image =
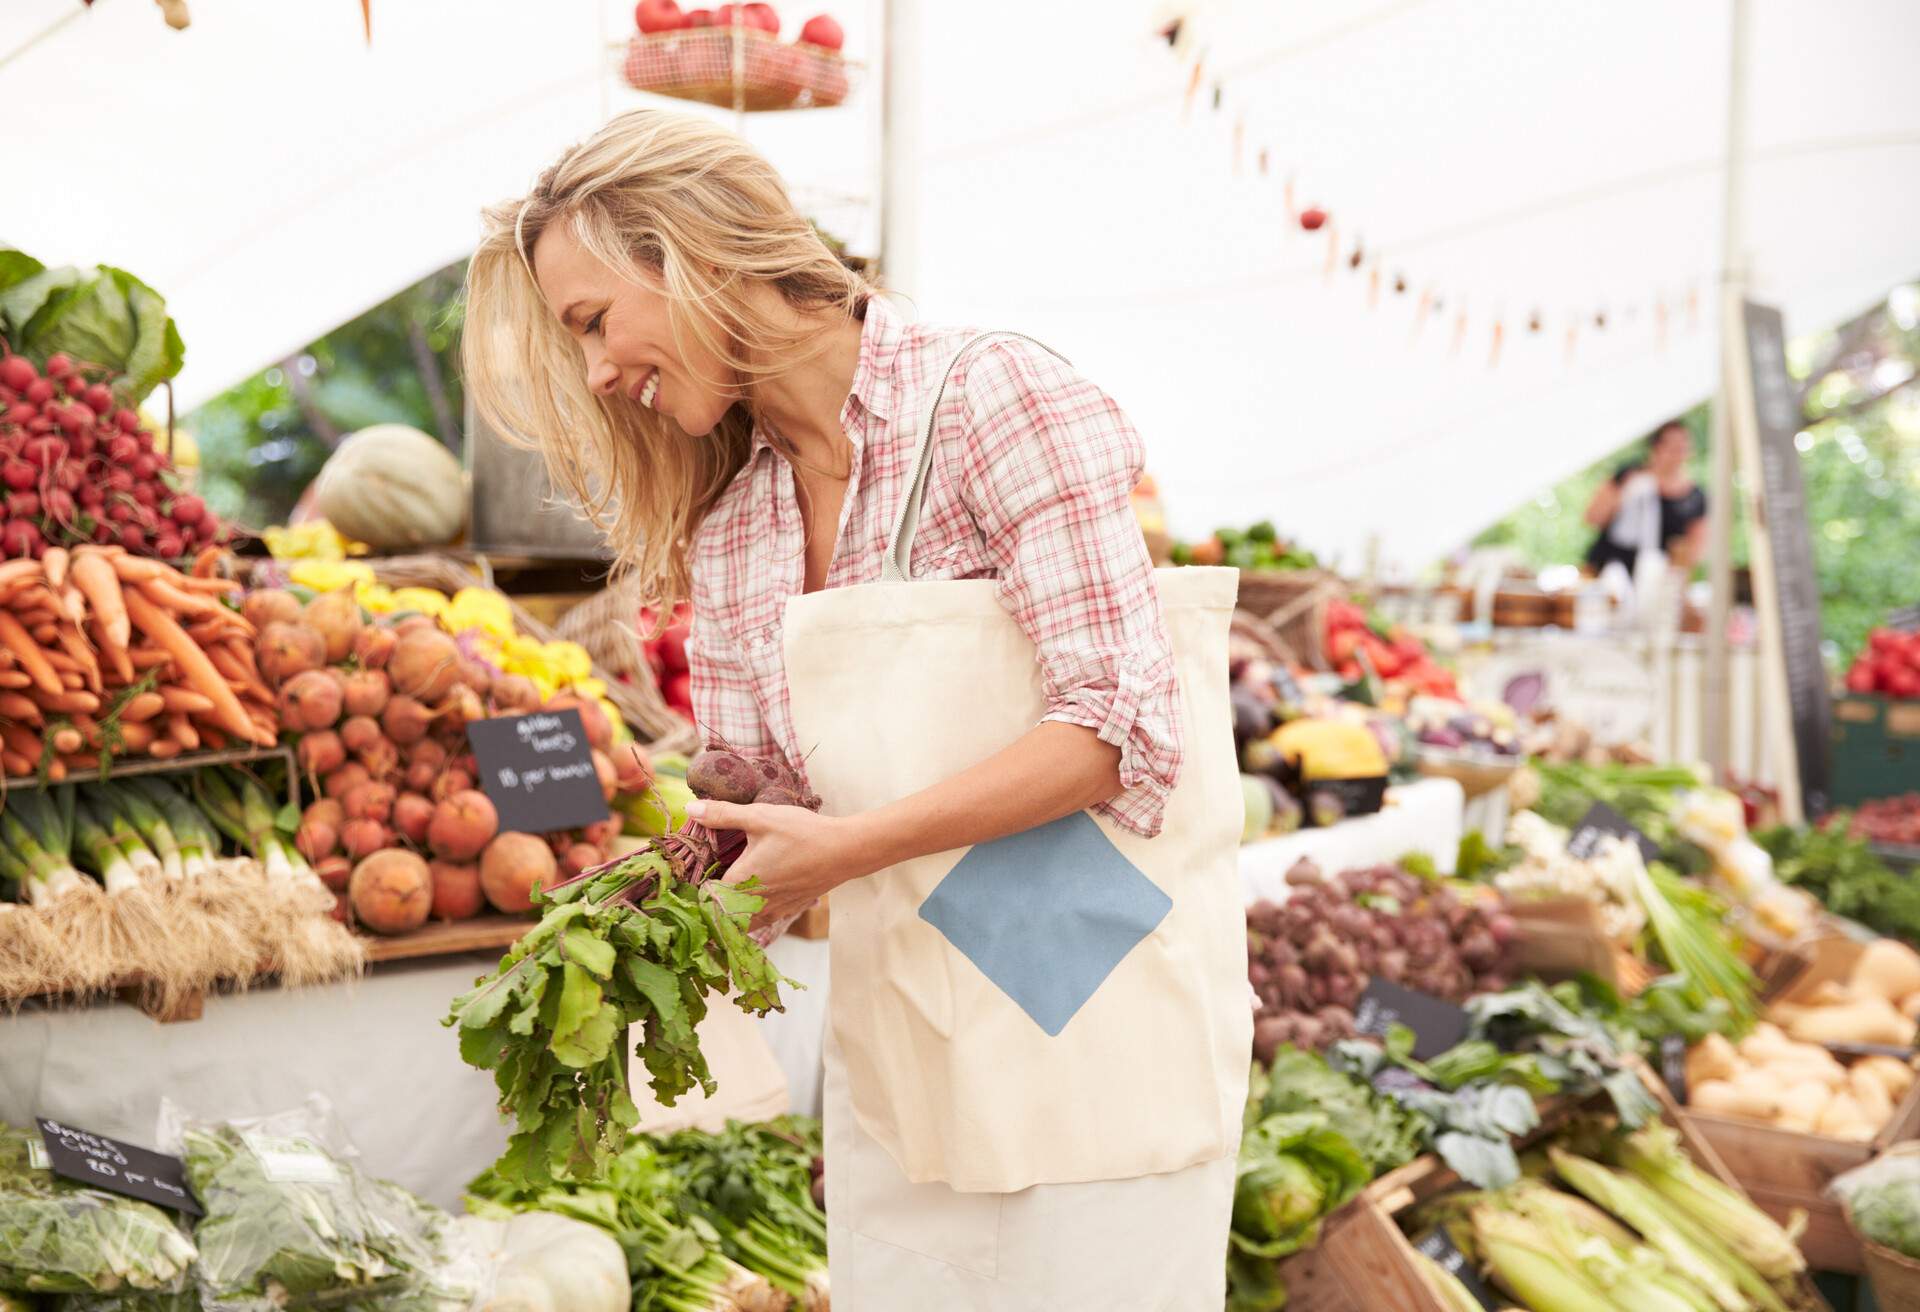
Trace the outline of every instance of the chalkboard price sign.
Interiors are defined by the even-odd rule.
[[[1452,1048],[1465,1038],[1469,1024],[1467,1013],[1461,1008],[1432,995],[1405,988],[1384,979],[1373,979],[1361,995],[1355,1009],[1355,1031],[1361,1034],[1384,1037],[1393,1025],[1404,1025],[1413,1031],[1415,1037],[1413,1055],[1420,1060],[1426,1060]]]
[[[1605,803],[1595,802],[1571,834],[1568,844],[1568,854],[1577,860],[1587,860],[1597,853],[1604,838],[1613,837],[1633,842],[1639,847],[1645,860],[1651,862],[1660,856],[1659,846],[1623,816]]]
[[[580,711],[571,708],[474,721],[466,729],[475,754],[482,788],[499,813],[501,830],[537,833],[587,826],[609,818]]]
[[[1830,789],[1831,709],[1827,675],[1821,652],[1821,608],[1797,438],[1803,424],[1800,402],[1785,366],[1783,320],[1777,308],[1746,302],[1744,312],[1758,439],[1763,496],[1759,502],[1774,572],[1792,726],[1798,758],[1802,807],[1809,817],[1826,813]]]
[[[1416,1244],[1417,1250],[1455,1278],[1484,1309],[1495,1310],[1505,1305],[1486,1285],[1463,1253],[1458,1249],[1445,1229],[1437,1227]]]
[[[1684,1106],[1688,1101],[1688,1084],[1686,1070],[1687,1042],[1683,1036],[1672,1034],[1663,1037],[1659,1049],[1662,1077],[1675,1101]]]
[[[37,1119],[49,1168],[56,1174],[86,1186],[146,1201],[167,1208],[197,1216],[203,1212],[187,1185],[182,1160],[42,1117]]]

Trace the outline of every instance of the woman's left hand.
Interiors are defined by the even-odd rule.
[[[755,879],[764,904],[752,923],[756,931],[767,930],[799,915],[841,883],[869,872],[860,866],[860,846],[847,819],[821,816],[803,807],[758,804],[738,805],[708,800],[688,805],[688,816],[715,830],[737,830],[747,837],[747,847],[724,876],[729,884]]]

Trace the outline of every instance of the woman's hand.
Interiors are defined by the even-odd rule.
[[[715,830],[737,830],[748,838],[745,850],[729,869],[725,881],[732,884],[756,878],[764,905],[754,918],[753,928],[759,932],[782,924],[800,914],[840,884],[872,871],[861,864],[862,852],[852,824],[845,819],[821,816],[803,807],[695,801],[688,806],[688,816]]]

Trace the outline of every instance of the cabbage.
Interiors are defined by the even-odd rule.
[[[109,266],[48,268],[16,248],[0,247],[0,329],[15,350],[41,364],[52,354],[65,353],[79,364],[103,367],[113,375],[110,385],[121,403],[134,407],[162,382],[178,374],[184,360],[184,346],[162,296],[132,274]]]

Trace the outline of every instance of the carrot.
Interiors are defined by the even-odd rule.
[[[90,771],[99,769],[100,760],[97,754],[83,751],[65,754],[54,763],[72,770]]]
[[[32,580],[43,573],[43,566],[42,562],[24,558],[0,563],[0,591],[23,581]]]
[[[227,747],[230,741],[226,734],[216,728],[208,727],[201,727],[201,735],[203,746],[210,750],[221,750]]]
[[[151,719],[166,709],[164,697],[158,692],[145,692],[128,699],[120,711],[120,719],[125,723],[136,723]]]
[[[60,672],[62,681],[67,691],[79,691],[85,689],[85,678],[78,670],[62,669]]]
[[[131,642],[131,631],[119,582],[110,558],[91,551],[81,551],[75,555],[70,567],[73,582],[84,594],[109,648],[125,649]]]
[[[71,653],[63,649],[44,649],[45,659],[58,671],[80,673],[84,667]]]
[[[0,645],[11,651],[39,688],[48,694],[59,695],[63,690],[63,686],[45,654],[22,625],[10,612],[0,611]]]
[[[139,582],[137,586],[156,602],[179,614],[200,618],[215,616],[225,609],[217,601],[204,595],[183,591],[164,578],[154,578]]]
[[[79,663],[88,687],[98,694],[103,690],[102,674],[97,660],[78,629],[68,626],[60,626],[59,639],[66,653]]]
[[[22,671],[10,668],[0,668],[0,689],[16,690],[34,686],[31,677]]]
[[[68,770],[67,763],[57,756],[47,763],[47,777],[50,782],[62,782],[67,778]]]
[[[9,721],[0,720],[0,742],[9,750],[37,763],[43,751],[43,743],[39,736],[31,732],[23,725]]]
[[[214,703],[210,698],[186,688],[167,686],[159,689],[158,693],[167,711],[177,711],[196,715],[205,714],[214,710]]]
[[[123,720],[120,725],[120,734],[123,747],[127,752],[138,753],[147,751],[154,741],[155,734],[151,724],[142,722],[130,722]]]
[[[57,753],[67,755],[78,752],[87,745],[81,731],[68,724],[53,730],[49,736],[49,740]]]
[[[196,593],[226,594],[244,591],[243,585],[236,580],[204,576],[191,576],[173,580],[174,585],[183,590]]]
[[[129,661],[136,670],[145,670],[162,667],[172,663],[173,658],[165,651],[154,648],[141,647],[129,650]]]
[[[87,745],[97,749],[104,744],[104,734],[100,723],[91,716],[77,714],[72,717],[73,727],[81,733]]]
[[[260,677],[257,662],[251,644],[234,641],[229,641],[228,648],[250,677],[259,684],[262,694],[267,696],[269,701],[273,700]]]
[[[41,558],[42,568],[47,584],[56,591],[62,588],[66,579],[70,558],[67,550],[60,547],[48,547]]]
[[[6,749],[0,749],[0,769],[8,777],[23,777],[31,775],[34,771],[33,763],[26,758]]]
[[[42,693],[36,698],[45,709],[61,713],[97,713],[100,708],[99,698],[83,690],[65,690],[57,695]]]
[[[148,755],[155,759],[166,760],[179,756],[182,749],[178,742],[170,738],[156,738],[148,749]]]
[[[29,698],[16,692],[8,691],[0,691],[0,716],[38,727],[45,722],[37,704]]]
[[[97,616],[91,623],[98,649],[104,652],[118,681],[123,684],[134,682],[135,671],[125,645],[111,642]]]
[[[184,713],[173,713],[168,716],[166,728],[169,736],[180,743],[184,750],[196,750],[200,745],[200,736]]]
[[[213,651],[225,636],[224,627],[214,620],[205,620],[186,627],[188,636],[205,649]]]
[[[270,742],[277,742],[278,734],[278,723],[272,716],[256,712],[252,718],[257,734],[262,735]]]
[[[209,545],[201,550],[196,556],[191,567],[191,575],[198,579],[212,579],[219,562],[225,553],[225,549],[216,545]],[[217,580],[224,583],[228,580]],[[234,587],[240,586],[235,582]]]
[[[215,720],[238,737],[258,742],[255,727],[207,654],[192,642],[176,621],[137,588],[124,594],[130,619],[146,636],[160,644],[178,665],[187,684],[213,701]],[[260,745],[271,746],[274,740],[268,739]]]
[[[230,645],[222,644],[208,648],[208,654],[216,669],[231,683],[237,683],[244,687],[248,686],[251,682],[244,667],[234,654]]]
[[[30,624],[25,618],[21,622],[27,626],[33,639],[44,649],[50,649],[57,637],[56,617],[46,611],[44,620]]]
[[[84,626],[87,620],[87,607],[84,594],[70,580],[61,590],[59,599],[63,614],[77,626]]]
[[[110,558],[113,569],[122,583],[143,583],[156,580],[164,580],[175,572],[163,562],[119,553]]]

